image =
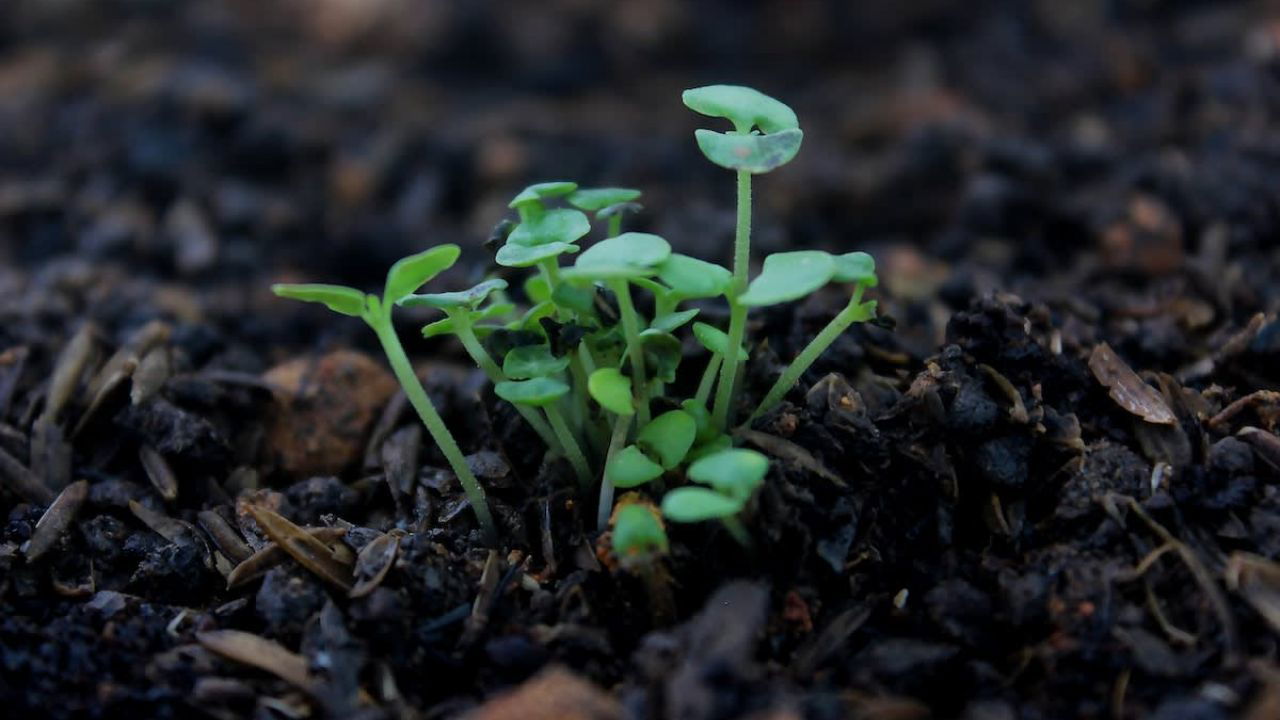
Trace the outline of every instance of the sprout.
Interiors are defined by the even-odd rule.
[[[674,603],[671,595],[670,578],[662,566],[660,559],[669,552],[669,544],[659,509],[635,493],[629,493],[621,498],[612,519],[611,546],[619,565],[623,570],[636,574],[645,585],[651,612],[657,624],[674,615]]]
[[[632,488],[649,482],[661,476],[664,471],[663,467],[649,458],[644,452],[633,444],[622,449],[606,467],[606,477],[615,488]]]
[[[457,443],[431,402],[405,353],[392,323],[391,314],[394,305],[456,262],[461,252],[456,245],[442,245],[405,258],[394,264],[388,273],[382,298],[372,295],[364,295],[355,289],[329,285],[275,285],[271,288],[277,296],[324,304],[340,314],[359,316],[375,331],[396,377],[432,438],[459,479],[487,541],[492,544],[497,544],[497,531],[488,507],[484,489],[473,474]],[[361,295],[364,299],[359,308],[356,304]]]
[[[758,452],[744,449],[730,449],[705,456],[690,465],[687,474],[690,479],[701,484],[710,485],[711,489],[699,487],[684,487],[671,491],[663,498],[662,511],[665,517],[677,522],[698,522],[714,519],[720,520],[735,538],[743,545],[749,545],[750,541],[745,529],[737,517],[762,483],[768,469],[768,459]]]
[[[562,181],[538,183],[528,186],[513,198],[509,204],[510,208],[517,210],[520,215],[522,222],[540,214],[545,211],[543,200],[569,195],[578,188],[577,183]]]
[[[524,405],[541,408],[545,413],[553,431],[564,449],[581,485],[585,488],[590,485],[591,475],[586,459],[577,441],[557,406],[559,399],[569,393],[570,389],[568,385],[557,379],[546,377],[537,377],[526,380],[512,380],[495,384],[495,392],[500,398],[517,405]]]
[[[733,277],[734,285],[729,294],[730,308],[729,343],[734,347],[741,347],[745,336],[747,306],[737,301],[736,296],[747,287],[750,256],[751,198],[751,176],[769,171],[791,160],[798,151],[803,137],[795,113],[786,105],[753,89],[739,86],[717,85],[686,90],[682,97],[685,105],[701,114],[729,119],[735,128],[729,134],[700,129],[694,133],[699,146],[707,158],[716,164],[736,171],[738,208],[734,250]],[[713,415],[716,426],[722,429],[727,427],[739,365],[736,357],[721,360],[720,377]]]
[[[642,195],[639,190],[620,188],[596,188],[577,190],[568,197],[568,203],[581,210],[595,213],[598,220],[607,220],[608,224],[607,237],[615,237],[621,233],[621,224],[623,213],[630,211],[634,212],[641,209],[640,205],[634,201]]]

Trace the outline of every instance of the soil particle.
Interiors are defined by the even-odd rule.
[[[297,637],[308,621],[325,603],[327,596],[320,582],[308,573],[290,563],[283,566],[273,568],[267,572],[255,596],[254,607],[258,616],[265,625],[266,633],[272,637]]]

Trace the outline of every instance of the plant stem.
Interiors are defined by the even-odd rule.
[[[469,355],[494,385],[508,380],[504,373],[480,342],[469,320],[461,313],[453,314],[455,334]],[[551,452],[563,456],[565,451],[547,423],[533,408],[516,404],[515,409],[530,425]]]
[[[608,226],[607,237],[612,238],[621,234],[621,225],[622,219],[621,214],[615,214],[609,217]]]
[[[366,319],[376,333],[397,379],[430,435],[459,479],[486,539],[493,546],[497,547],[497,535],[496,528],[488,507],[484,489],[470,469],[455,439],[439,415],[413,369],[390,320],[389,308],[384,314]]]
[[[737,356],[738,349],[742,347],[745,334],[747,308],[738,304],[735,298],[747,287],[750,256],[751,211],[751,174],[746,171],[737,171],[737,221],[734,251],[734,286],[729,296],[731,314],[728,335],[729,344],[726,352],[733,355],[723,360],[712,420],[720,430],[727,428],[739,364]]]
[[[639,336],[639,320],[630,296],[629,283],[624,279],[615,279],[607,282],[617,299],[626,342],[632,367],[633,383],[637,393],[638,421],[641,426],[646,425],[649,420],[648,396],[643,348]]]
[[[751,547],[752,543],[750,537],[742,523],[737,517],[731,516],[721,518],[722,523],[736,541],[744,547]]]
[[[617,415],[615,420],[609,444],[603,473],[598,508],[597,527],[601,532],[607,527],[613,503],[614,487],[608,477],[608,468],[614,457],[622,448],[626,441],[632,417],[631,415]]]
[[[715,380],[716,375],[721,366],[722,356],[714,352],[708,361],[697,390],[695,398],[697,403],[705,407],[710,396],[710,392]]]
[[[862,318],[861,303],[864,288],[863,284],[857,284],[849,302],[808,344],[783,372],[751,415],[749,421],[757,418],[777,404],[830,345],[852,324]]]
[[[656,319],[675,312],[679,299],[672,293],[662,293],[655,296],[655,306],[654,315]]]
[[[560,410],[553,403],[543,407],[552,428],[567,452],[567,456],[583,489],[589,488],[592,478],[586,459],[572,432],[566,423]]]

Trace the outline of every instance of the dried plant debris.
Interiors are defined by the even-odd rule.
[[[230,660],[266,671],[306,692],[313,692],[313,684],[308,671],[308,664],[306,658],[285,648],[278,643],[251,633],[235,630],[214,630],[196,634],[197,639],[202,646]]]
[[[88,495],[88,481],[80,480],[67,486],[50,505],[37,523],[25,550],[28,562],[34,562],[50,550],[68,529],[83,505]]]
[[[277,546],[305,568],[322,579],[349,592],[353,586],[352,569],[349,563],[342,562],[330,546],[273,511],[265,508],[249,505],[248,510],[261,529]]]
[[[1176,417],[1159,393],[1145,382],[1104,342],[1095,347],[1089,358],[1089,367],[1097,381],[1105,386],[1113,400],[1124,409],[1150,423],[1170,425],[1176,423]]]

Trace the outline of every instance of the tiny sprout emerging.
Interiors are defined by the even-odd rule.
[[[514,197],[509,204],[510,208],[515,209],[521,214],[522,220],[531,211],[535,213],[542,210],[544,200],[571,194],[578,188],[577,183],[564,181],[536,183],[527,187]]]
[[[620,451],[606,467],[606,477],[616,488],[632,488],[649,482],[661,476],[664,471],[662,466],[652,460],[642,451],[634,445],[630,445]]]
[[[612,549],[624,565],[638,561],[647,563],[657,556],[664,555],[669,551],[669,543],[660,516],[652,506],[639,502],[630,502],[620,505],[613,518]]]

